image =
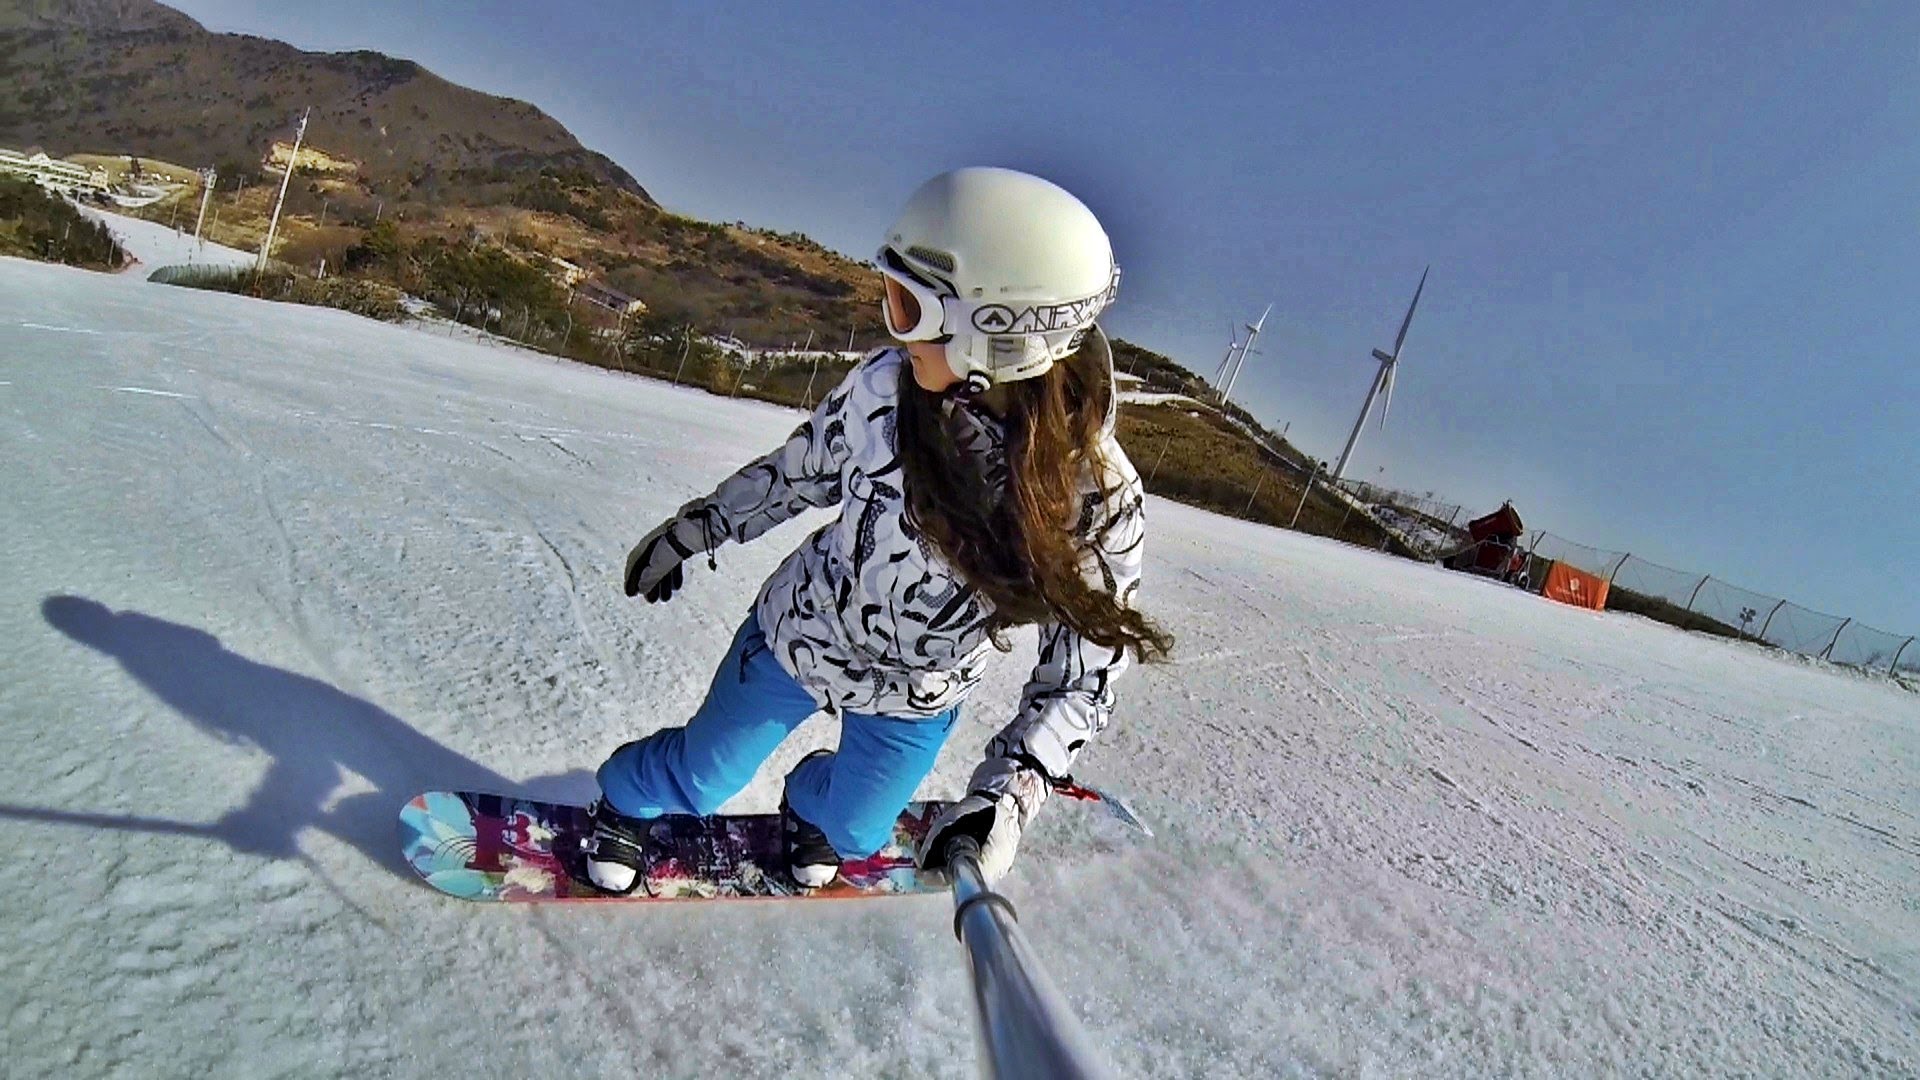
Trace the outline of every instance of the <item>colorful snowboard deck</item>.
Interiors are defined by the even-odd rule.
[[[590,830],[586,807],[485,793],[436,791],[414,796],[399,813],[404,857],[429,885],[461,899],[492,902],[653,901],[743,898],[848,898],[946,891],[945,879],[918,874],[913,850],[947,802],[911,803],[897,820],[892,842],[869,858],[843,863],[839,876],[826,887],[810,891],[797,886],[785,872],[779,814],[702,817],[672,815],[654,819],[646,843],[650,862],[642,887],[627,897],[603,893],[584,880],[581,849]]]

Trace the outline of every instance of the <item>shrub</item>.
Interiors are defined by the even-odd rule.
[[[383,321],[399,321],[405,317],[404,296],[399,290],[369,280],[336,276],[322,281],[300,276],[283,267],[276,266],[259,273],[250,268],[166,267],[154,272],[150,279],[163,283],[232,293],[260,298],[336,308]]]
[[[0,253],[99,269],[118,269],[126,264],[127,256],[105,227],[82,216],[69,202],[29,181],[11,177],[0,177]]]

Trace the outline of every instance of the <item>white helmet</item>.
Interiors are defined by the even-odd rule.
[[[920,186],[889,231],[876,259],[887,282],[882,314],[891,335],[902,341],[944,341],[949,365],[974,393],[994,384],[1039,376],[1078,347],[1081,338],[1117,292],[1119,273],[1108,237],[1090,210],[1071,193],[1039,177],[1003,168],[969,167],[942,174]]]

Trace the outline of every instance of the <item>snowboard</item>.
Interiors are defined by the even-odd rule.
[[[645,846],[650,862],[640,887],[626,897],[604,893],[585,880],[582,848],[591,828],[586,807],[478,792],[436,791],[414,796],[399,813],[405,859],[430,886],[455,897],[481,902],[660,901],[736,898],[850,898],[946,891],[946,879],[917,872],[915,848],[948,802],[912,802],[897,819],[892,840],[872,857],[844,862],[838,876],[825,887],[809,890],[795,884],[785,870],[780,815],[664,816],[652,821]]]

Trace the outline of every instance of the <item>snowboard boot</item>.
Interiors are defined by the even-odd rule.
[[[587,879],[596,889],[616,895],[629,895],[643,882],[646,869],[644,842],[650,819],[629,817],[614,810],[604,798],[593,801],[588,812],[594,828],[585,841],[583,855]]]
[[[808,889],[816,889],[830,884],[839,873],[841,859],[823,831],[794,813],[783,794],[781,809],[783,845],[789,873],[796,884]],[[819,749],[803,757],[802,761],[831,752]]]

